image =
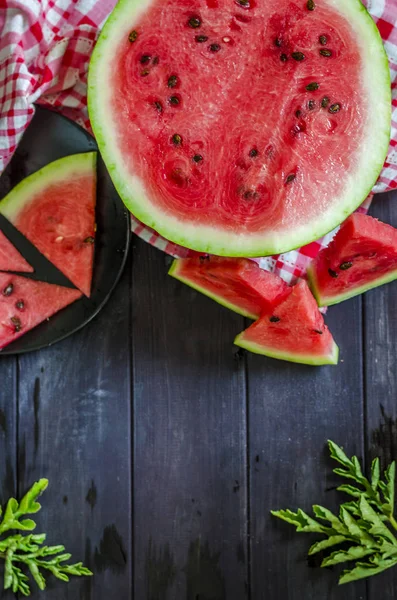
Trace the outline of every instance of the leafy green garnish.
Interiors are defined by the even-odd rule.
[[[298,532],[316,533],[324,535],[325,539],[315,543],[309,550],[309,556],[333,548],[334,551],[323,559],[321,566],[327,567],[348,562],[355,562],[354,567],[343,572],[339,580],[340,585],[378,574],[397,564],[397,540],[393,531],[397,529],[397,522],[394,517],[395,483],[396,465],[394,461],[386,470],[382,480],[379,457],[372,462],[370,481],[364,475],[356,455],[349,459],[341,448],[333,442],[328,441],[330,456],[342,466],[334,469],[334,473],[350,481],[341,485],[336,489],[351,496],[353,500],[341,504],[338,516],[322,506],[313,505],[314,519],[299,508],[296,513],[289,510],[270,511],[273,515],[295,526]],[[335,549],[343,544],[343,548]]]
[[[69,575],[88,576],[93,573],[81,563],[71,564],[64,564],[71,558],[71,554],[64,552],[64,545],[50,546],[44,546],[46,534],[29,534],[25,535],[17,534],[5,536],[3,535],[11,530],[32,531],[36,528],[36,523],[31,519],[24,519],[23,516],[35,514],[41,509],[41,505],[37,502],[38,498],[48,486],[48,479],[41,479],[32,486],[19,503],[16,499],[12,498],[8,501],[4,515],[0,505],[0,558],[5,560],[4,589],[11,589],[14,593],[19,592],[24,596],[30,596],[29,578],[22,571],[19,566],[26,565],[41,591],[46,588],[46,581],[42,571],[46,571],[63,581],[69,581]]]

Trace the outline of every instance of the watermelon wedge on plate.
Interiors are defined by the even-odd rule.
[[[82,296],[79,290],[46,283],[19,276],[4,273],[0,273],[0,350],[33,328]]]
[[[397,230],[391,226],[375,219],[368,215],[356,213],[346,220],[328,247],[321,251],[308,270],[309,281],[314,294],[320,306],[332,305],[343,301],[381,285],[397,279]]]
[[[235,344],[252,352],[287,361],[312,365],[337,364],[339,351],[311,293],[306,282],[302,280],[293,287],[290,295],[270,312],[266,311],[262,314],[261,318],[236,337]]]
[[[75,285],[87,296],[90,296],[94,251],[95,229],[96,179],[96,151],[64,157],[49,164],[20,182],[0,203],[0,212],[49,260]]]
[[[30,272],[33,272],[34,270],[13,245],[8,239],[2,231],[0,231],[0,271]]]
[[[370,191],[382,168],[390,139],[391,101],[389,68],[379,32],[360,0],[280,0],[273,2],[245,0],[120,0],[102,31],[90,63],[88,89],[89,114],[99,148],[119,194],[133,215],[171,241],[201,252],[225,256],[261,256],[287,251],[316,239],[333,229],[358,207]]]

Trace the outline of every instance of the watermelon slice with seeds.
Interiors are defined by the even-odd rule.
[[[356,213],[346,220],[328,247],[322,250],[310,266],[308,272],[309,281],[314,294],[320,306],[332,305],[343,301],[381,285],[397,279],[397,230],[388,224],[383,223],[368,215]]]
[[[0,232],[0,271],[6,271],[25,272],[30,273],[34,271],[33,267],[26,261],[1,230]]]
[[[20,276],[3,273],[0,273],[0,350],[39,324],[81,297],[82,293],[78,290],[37,281]]]
[[[289,292],[289,286],[278,276],[262,269],[254,261],[243,258],[228,258],[210,256],[181,259],[175,259],[169,271],[170,275],[213,299],[219,303],[242,315],[256,320],[264,309],[270,309],[284,298]]]
[[[253,0],[120,0],[109,18],[96,45],[89,68],[88,96],[89,114],[98,145],[119,194],[134,215],[168,239],[199,252],[225,256],[260,256],[281,253],[311,242],[334,228],[357,208],[371,190],[383,165],[390,139],[391,99],[389,67],[379,32],[360,0],[278,0],[272,2]]]
[[[75,285],[87,296],[90,296],[94,254],[96,189],[96,151],[64,157],[49,164],[20,182],[0,203],[0,212],[23,234],[32,242],[45,257],[49,260]]]
[[[322,316],[306,282],[302,280],[293,287],[287,298],[270,311],[265,311],[260,318],[247,329],[236,337],[235,344],[252,352],[287,361],[312,365],[337,364],[339,351],[337,346]]]

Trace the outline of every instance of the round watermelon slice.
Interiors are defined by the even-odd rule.
[[[45,257],[49,260],[75,285],[87,296],[90,296],[94,251],[95,229],[96,181],[96,151],[64,157],[51,163],[20,182],[0,203],[0,212],[23,234],[32,242]]]
[[[270,312],[264,312],[259,320],[254,323],[246,330],[236,337],[235,344],[252,352],[291,362],[313,365],[337,364],[339,352],[338,348],[322,316],[306,282],[302,280],[292,288],[292,290],[288,297],[278,305]]]
[[[209,297],[228,308],[242,315],[255,320],[259,318],[263,310],[269,310],[289,294],[290,287],[278,276],[262,269],[253,261],[243,258],[205,257],[201,256],[183,259],[175,259],[169,271],[170,275]]]
[[[389,145],[391,105],[389,68],[378,30],[359,0],[281,0],[261,3],[256,0],[121,0],[105,25],[90,63],[88,99],[90,118],[102,154],[120,196],[135,216],[170,240],[196,250],[224,256],[258,256],[283,252],[317,239],[343,221],[366,197],[379,175]]]
[[[397,230],[391,226],[381,222],[367,215],[356,213],[346,220],[328,247],[321,251],[309,268],[308,275],[313,292],[320,306],[326,306],[335,304],[367,291],[373,288],[397,279]]]

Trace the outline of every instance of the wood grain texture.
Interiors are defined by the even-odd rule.
[[[341,361],[338,367],[304,367],[249,355],[249,412],[250,518],[252,583],[251,600],[357,600],[365,597],[365,582],[341,588],[337,586],[337,571],[317,568],[321,559],[307,560],[307,551],[315,540],[311,535],[297,534],[292,526],[278,520],[269,514],[269,510],[285,508],[311,510],[311,504],[317,503],[335,509],[340,500],[334,490],[336,483],[325,444],[328,437],[344,446],[348,452],[363,453],[363,416],[361,312],[361,299],[356,299],[329,310],[326,320],[341,350]]]
[[[244,327],[242,318],[168,276],[169,257],[138,240],[134,256],[133,283],[134,480],[135,594],[136,600],[245,600],[247,591],[246,510],[246,431],[244,362],[235,361],[232,339]]]
[[[383,468],[393,460],[397,460],[397,373],[396,362],[397,344],[397,281],[369,292],[364,296],[365,366],[365,382],[367,449],[367,466],[375,456],[380,456]],[[378,600],[380,588],[384,598],[395,598],[397,587],[397,569],[394,568],[368,581],[369,600]],[[371,214],[383,221],[397,227],[397,192],[376,199],[371,209]]]
[[[129,274],[127,272],[108,304],[96,319],[82,331],[51,348],[20,357],[18,452],[19,466],[19,487],[21,494],[39,477],[47,477],[51,484],[42,499],[43,509],[38,516],[38,530],[48,532],[48,543],[63,543],[76,561],[82,560],[95,571],[95,578],[74,578],[67,584],[51,579],[45,600],[108,600],[112,598],[127,600],[131,597],[131,513],[130,380]],[[40,592],[36,591],[31,598],[41,598]]]
[[[18,384],[17,359],[14,357],[0,357],[0,458],[0,504],[3,504],[11,496],[16,494],[17,488],[17,393]]]

